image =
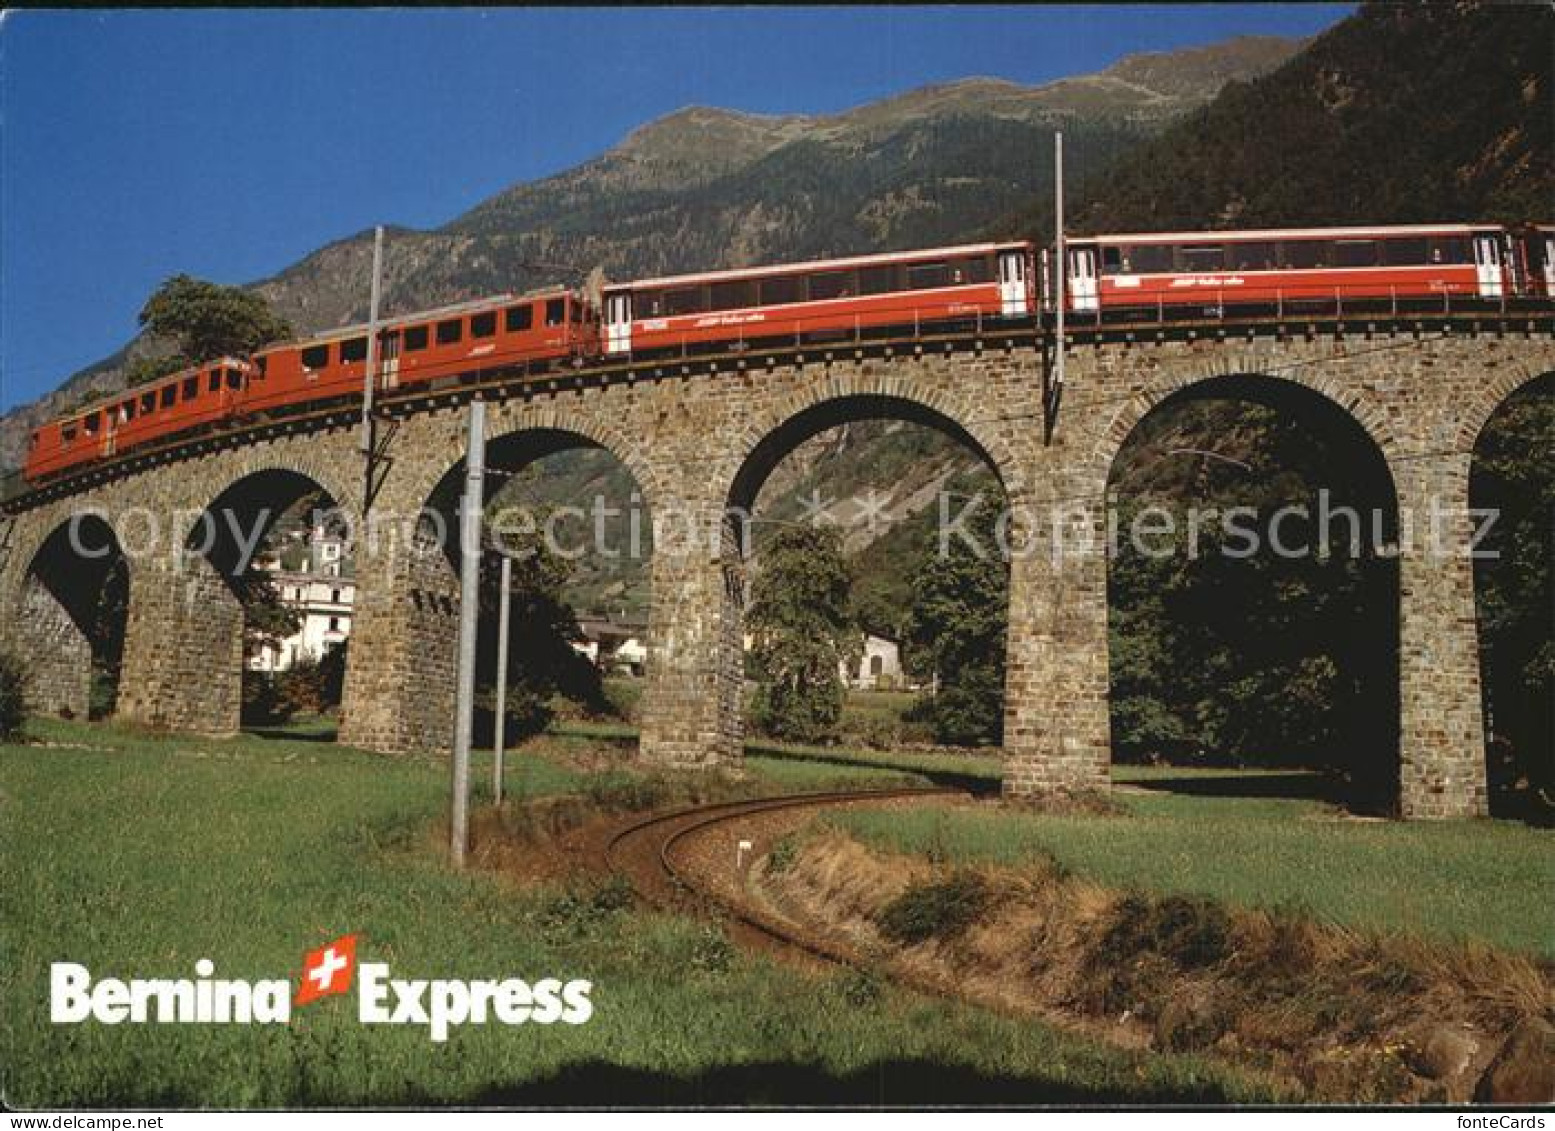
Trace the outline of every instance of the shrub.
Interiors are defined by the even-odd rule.
[[[913,945],[935,938],[951,939],[959,936],[988,909],[992,901],[992,892],[983,876],[969,871],[958,871],[945,880],[911,886],[883,908],[876,918],[877,925],[888,938],[903,945]]]
[[[784,836],[775,843],[767,858],[766,871],[771,875],[782,875],[791,869],[796,859],[798,850],[798,843],[793,833]]]
[[[287,695],[280,679],[270,673],[245,669],[242,679],[242,695],[241,722],[247,726],[260,726],[277,725],[288,721],[296,709],[294,701]]]
[[[852,969],[839,980],[837,988],[845,1002],[850,1006],[857,1009],[866,1008],[877,1004],[883,995],[883,987],[881,977],[872,970],[862,969]]]
[[[5,653],[0,653],[0,740],[7,741],[20,737],[26,713],[26,673],[24,665],[18,657]]]
[[[725,973],[731,968],[734,958],[734,948],[722,930],[712,925],[703,925],[699,929],[690,949],[689,964],[695,970],[715,974]]]
[[[1141,954],[1160,955],[1187,970],[1212,965],[1227,956],[1230,919],[1224,908],[1211,900],[1178,896],[1158,898],[1131,893],[1116,904],[1099,955],[1109,961]]]

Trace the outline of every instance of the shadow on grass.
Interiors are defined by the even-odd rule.
[[[281,740],[324,743],[333,743],[337,741],[338,728],[334,726],[296,727],[288,724],[270,726],[246,726],[242,728],[242,734],[268,740]]]
[[[980,796],[997,794],[1001,787],[1001,771],[996,770],[990,774],[927,767],[908,761],[895,761],[888,755],[871,756],[866,760],[842,752],[832,755],[816,750],[798,750],[755,742],[747,742],[744,749],[747,753],[775,759],[820,764],[848,768],[867,767],[871,769],[891,770],[916,775],[935,785],[962,790]]]
[[[1252,774],[1229,770],[1224,773],[1201,772],[1174,777],[1168,769],[1162,776],[1128,777],[1122,783],[1138,788],[1198,797],[1306,800],[1343,804],[1351,799],[1350,790],[1342,780],[1317,771],[1296,770],[1285,772]]]
[[[567,1066],[552,1076],[530,1083],[494,1089],[464,1102],[482,1106],[608,1106],[641,1107],[819,1105],[823,1106],[1026,1105],[1134,1103],[1227,1103],[1223,1088],[1212,1082],[1166,1086],[1130,1081],[1127,1092],[1036,1077],[990,1076],[969,1067],[919,1060],[886,1061],[851,1073],[837,1074],[818,1065],[772,1062],[719,1066],[691,1076],[677,1076],[592,1061]],[[447,1101],[410,1092],[384,1101],[394,1105],[421,1106]]]

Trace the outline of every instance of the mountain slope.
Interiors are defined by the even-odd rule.
[[[1073,214],[1075,231],[1127,231],[1199,226],[1268,226],[1460,220],[1522,221],[1551,218],[1555,197],[1555,12],[1549,6],[1454,4],[1368,5],[1318,38],[1300,55],[1260,79],[1231,81],[1213,103],[1191,114],[1082,187],[1089,205]]]
[[[563,174],[504,190],[437,231],[392,230],[387,237],[385,308],[391,314],[500,291],[525,289],[601,269],[616,277],[907,246],[968,238],[1049,186],[1048,140],[1057,122],[1083,141],[1078,170],[1100,166],[1189,109],[1210,99],[1228,78],[1249,78],[1292,54],[1298,41],[1248,37],[1186,52],[1128,58],[1103,72],[1034,87],[981,78],[925,88],[833,115],[768,117],[694,106],[642,126],[610,151]],[[370,267],[370,234],[335,242],[254,287],[302,332],[342,325],[364,317]],[[24,449],[26,430],[76,401],[122,388],[124,364],[152,347],[139,339],[118,355],[75,375],[57,392],[0,420],[0,466],[14,466]]]

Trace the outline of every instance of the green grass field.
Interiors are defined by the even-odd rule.
[[[1044,857],[1056,859],[1072,873],[1111,888],[1199,894],[1241,906],[1295,909],[1324,921],[1448,940],[1478,939],[1503,948],[1555,958],[1555,834],[1504,821],[1390,822],[1349,820],[1317,802],[1276,797],[1201,796],[1156,792],[1118,791],[1126,815],[1116,817],[1040,815],[1015,811],[927,811],[887,814],[859,811],[827,817],[869,844],[941,858],[1018,865]],[[1205,772],[1182,779],[1206,784],[1237,778],[1256,793],[1257,775]],[[1119,781],[1159,781],[1165,772],[1119,769]]]
[[[0,922],[3,931],[4,1099],[12,1106],[251,1106],[517,1102],[554,1104],[1118,1102],[1269,1099],[1263,1088],[1203,1060],[1126,1052],[990,1012],[908,993],[857,975],[811,976],[733,951],[717,930],[690,920],[625,909],[585,892],[527,889],[496,875],[452,873],[442,864],[437,826],[446,804],[447,765],[432,759],[384,759],[323,743],[305,724],[288,736],[213,741],[148,736],[109,726],[37,722],[38,745],[0,747],[0,789],[4,806]],[[354,995],[301,1007],[288,1026],[50,1024],[46,976],[50,961],[82,961],[98,976],[190,977],[198,957],[213,959],[218,977],[295,977],[304,951],[348,932],[360,932],[362,959],[389,961],[398,977],[591,978],[595,1019],[582,1027],[469,1026],[438,1046],[419,1027],[363,1026],[354,1019]],[[754,754],[747,762],[757,788],[808,788],[866,775],[900,781],[901,766],[849,766]],[[534,797],[582,788],[586,778],[564,762],[566,736],[544,739],[511,763],[507,787]]]

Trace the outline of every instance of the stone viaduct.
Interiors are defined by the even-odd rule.
[[[639,757],[657,763],[701,767],[740,759],[742,567],[725,508],[751,504],[767,474],[799,441],[836,424],[880,415],[928,423],[963,439],[996,470],[1015,518],[1007,652],[1005,792],[1017,796],[1106,787],[1110,776],[1106,562],[1099,545],[1109,474],[1121,445],[1150,410],[1171,398],[1226,394],[1260,397],[1344,430],[1384,469],[1402,522],[1414,515],[1415,536],[1398,539],[1400,800],[1407,817],[1483,815],[1487,806],[1478,649],[1467,502],[1471,452],[1481,428],[1509,393],[1555,368],[1555,342],[1547,322],[1326,328],[1078,335],[1066,354],[1067,382],[1053,411],[1050,348],[1040,335],[997,335],[643,364],[449,387],[390,406],[392,432],[371,512],[383,522],[357,532],[357,598],[340,740],[384,753],[446,750],[452,733],[457,577],[442,551],[419,552],[406,522],[461,474],[467,399],[488,400],[489,464],[510,469],[567,446],[603,446],[633,473],[655,526],[648,662]],[[205,440],[12,503],[15,527],[0,576],[0,635],[34,659],[34,698],[41,708],[85,714],[90,680],[86,601],[95,568],[66,543],[71,516],[90,509],[99,540],[115,538],[129,565],[129,597],[118,711],[126,720],[218,736],[238,729],[243,611],[224,575],[223,551],[183,554],[203,512],[252,513],[320,487],[345,511],[359,511],[364,489],[357,420],[345,407],[334,417]],[[1420,535],[1433,506],[1449,509],[1436,544]]]

